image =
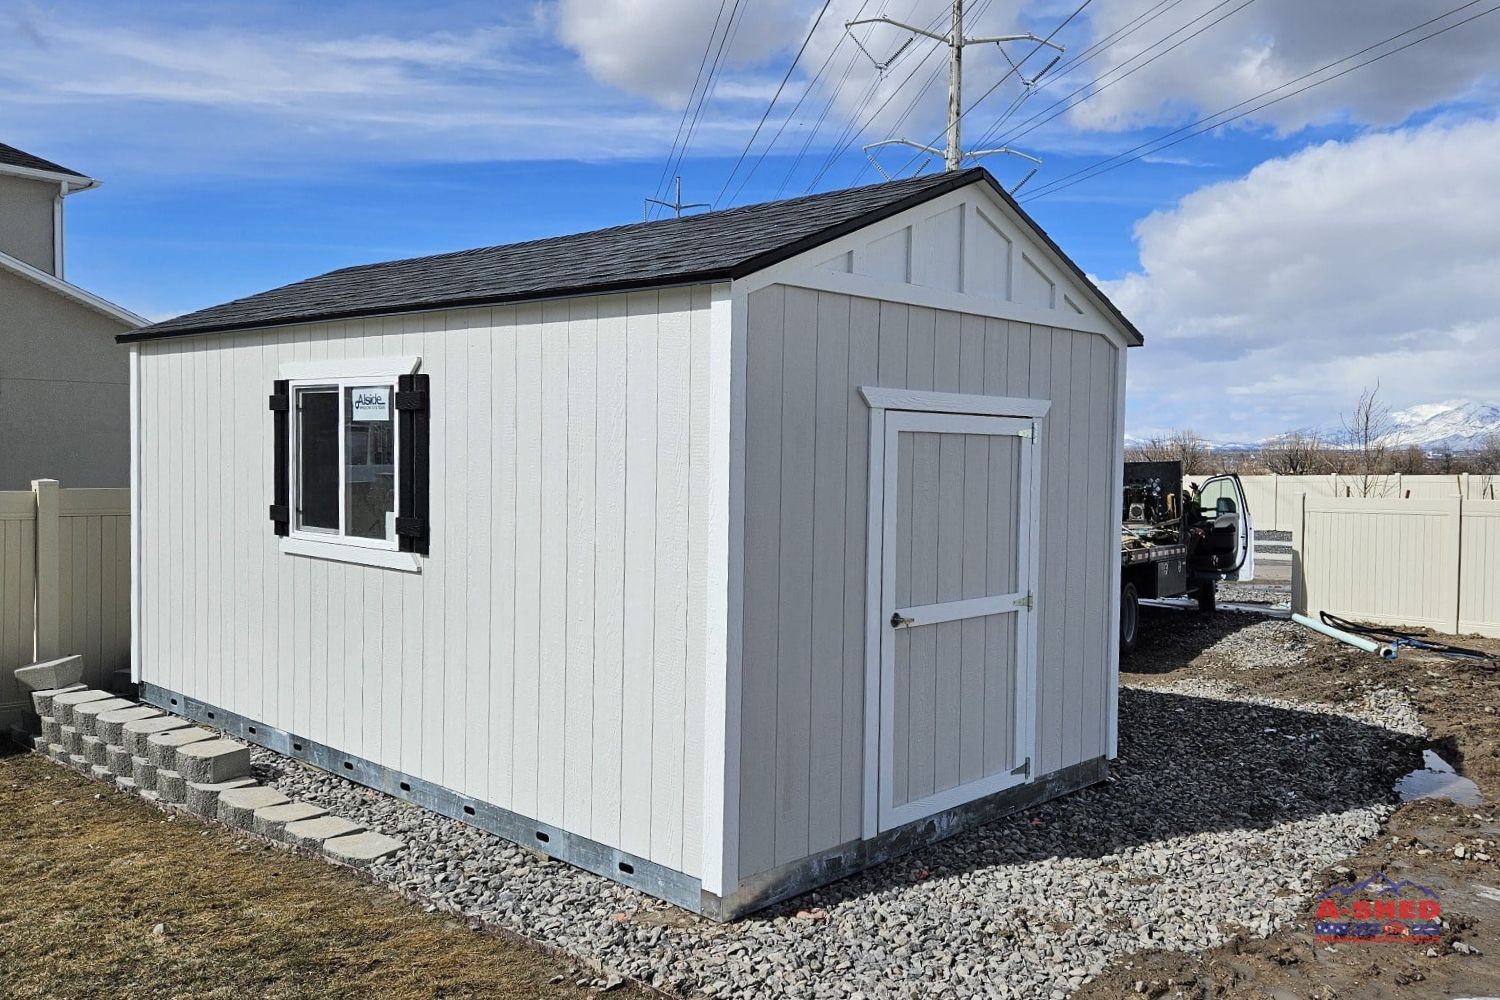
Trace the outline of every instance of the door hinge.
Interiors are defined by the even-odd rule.
[[[1022,607],[1028,610],[1033,610],[1033,596],[1030,592],[1024,596],[1016,599],[1014,602],[1014,607]]]
[[[1031,768],[1031,758],[1027,757],[1020,765],[1012,769],[1011,774],[1025,776],[1029,777]]]
[[[1030,426],[1017,432],[1017,436],[1028,440],[1035,444],[1037,439],[1036,426],[1034,423]]]

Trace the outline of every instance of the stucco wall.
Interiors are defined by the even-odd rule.
[[[0,490],[25,489],[34,478],[54,478],[67,487],[125,487],[129,485],[128,353],[113,340],[127,326],[9,272],[0,270],[0,437]]]
[[[0,175],[0,251],[50,273],[54,273],[54,202],[59,190],[56,184]]]

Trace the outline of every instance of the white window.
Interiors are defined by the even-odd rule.
[[[396,520],[402,505],[401,444],[396,403],[399,378],[415,369],[419,359],[352,359],[347,361],[301,362],[282,366],[290,412],[286,430],[290,530],[281,547],[288,553],[402,569],[418,569],[416,555],[402,551]]]
[[[395,382],[362,378],[291,383],[293,430],[292,453],[294,534],[374,548],[396,549],[398,544],[395,531],[396,499],[400,488],[394,406]]]

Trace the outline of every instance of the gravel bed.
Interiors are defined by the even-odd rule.
[[[1253,582],[1244,583],[1222,582],[1218,586],[1218,598],[1220,602],[1233,602],[1274,605],[1289,602],[1291,598],[1290,584],[1273,584]]]
[[[1282,666],[1300,660],[1311,644],[1310,633],[1300,625],[1283,619],[1268,618],[1229,633],[1205,648],[1202,654],[1213,656],[1233,665],[1236,670],[1247,671]]]
[[[1257,541],[1265,541],[1291,543],[1292,538],[1292,532],[1288,530],[1286,531],[1276,531],[1255,529],[1255,537]]]
[[[1170,689],[1127,688],[1121,692],[1121,755],[1108,782],[967,833],[734,924],[717,925],[476,830],[263,750],[254,752],[257,774],[283,791],[407,840],[407,850],[372,870],[375,877],[427,902],[428,909],[451,911],[529,936],[587,962],[673,992],[724,997],[1062,997],[1120,954],[1146,948],[1201,949],[1218,943],[1237,926],[1264,936],[1292,918],[1321,870],[1359,849],[1394,807],[1393,782],[1420,758],[1413,740],[1332,710],[1226,695],[1227,688],[1209,683]],[[1364,717],[1389,726],[1394,707],[1372,705]]]

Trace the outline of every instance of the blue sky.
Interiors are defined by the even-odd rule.
[[[69,279],[150,317],[164,317],[353,263],[500,243],[636,220],[659,181],[719,6],[711,0],[541,0],[535,3],[72,2],[14,1],[0,11],[0,139],[105,180],[103,188],[69,199]],[[1500,14],[1473,3],[1417,34],[1452,25],[1444,35],[1190,141],[1052,194],[1045,184],[1460,6],[1461,0],[1310,4],[1296,0],[1096,0],[1057,33],[1065,61],[999,130],[1002,136],[1091,80],[1100,80],[1012,143],[1045,163],[1021,195],[1037,219],[1147,332],[1148,347],[1132,355],[1130,430],[1137,436],[1187,426],[1216,439],[1244,439],[1334,421],[1364,386],[1379,379],[1392,405],[1500,397],[1500,197],[1491,178],[1500,144],[1493,52],[1500,51]],[[879,180],[856,143],[813,180],[846,121],[869,122],[861,142],[896,135],[935,140],[945,91],[937,57],[915,44],[883,80],[845,37],[842,23],[861,11],[928,23],[941,15],[947,0],[835,0],[809,37],[821,0],[742,0],[715,89],[681,166],[688,201],[715,200],[804,37],[808,48],[720,206]],[[1078,1],[972,0],[971,32],[1053,31]],[[965,115],[970,137],[984,134],[1020,92],[996,49],[970,49],[969,96],[1000,86]],[[870,51],[884,56],[906,37],[897,28],[857,28]],[[987,160],[1002,180],[1020,178],[1019,160]],[[886,150],[887,168],[908,165],[907,155]]]

